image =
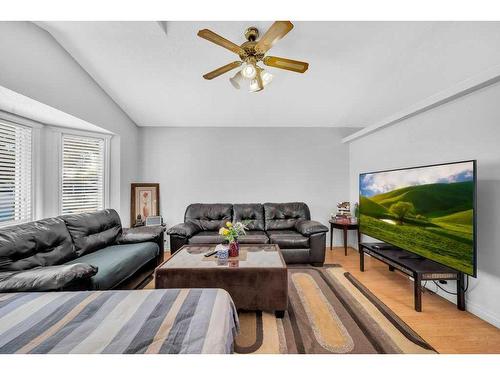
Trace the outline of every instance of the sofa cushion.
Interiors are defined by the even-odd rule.
[[[239,238],[238,241],[242,244],[265,244],[269,243],[269,239],[268,237],[264,231],[246,231],[246,235]]]
[[[78,256],[82,256],[114,244],[116,240],[120,235],[122,231],[120,218],[116,211],[112,209],[108,209],[95,212],[60,216],[64,221],[73,240],[75,247]]]
[[[66,264],[83,263],[87,263],[98,268],[98,272],[90,280],[91,288],[97,290],[106,290],[111,289],[119,284],[137,272],[140,268],[153,259],[158,255],[159,249],[157,244],[153,242],[146,242],[142,243],[117,245],[110,246],[94,252],[84,255]]]
[[[262,204],[233,204],[233,222],[244,222],[249,230],[253,230],[262,231],[265,229],[264,218],[264,209]]]
[[[218,232],[216,231],[203,231],[189,238],[188,243],[191,244],[219,244],[223,242],[224,238],[220,236]]]
[[[310,214],[308,206],[304,203],[300,202],[293,202],[291,203],[264,203],[265,221],[265,230],[294,229],[298,220],[310,220]]]
[[[218,231],[228,221],[232,221],[232,204],[206,204],[196,203],[188,206],[185,213],[185,217],[184,221],[187,223],[192,223],[198,226],[203,231]]]
[[[0,272],[0,292],[35,292],[60,290],[88,279],[95,275],[98,271],[96,267],[85,263],[76,263],[74,264],[68,264],[53,266],[39,267],[27,270],[12,272]]]
[[[51,266],[61,264],[73,259],[77,256],[71,237],[63,220],[59,218],[50,218],[29,223],[11,226],[0,229],[0,271],[20,271],[42,266]]]
[[[296,248],[309,248],[309,240],[308,238],[293,230],[272,230],[267,232],[270,239],[270,243],[277,244],[281,248],[285,249]]]

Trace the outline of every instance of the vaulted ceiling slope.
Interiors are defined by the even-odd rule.
[[[139,126],[246,126],[288,126],[365,127],[492,67],[500,64],[500,22],[294,22],[295,28],[272,49],[273,55],[308,61],[311,67],[304,75],[274,69],[275,79],[266,90],[256,94],[234,89],[229,82],[230,73],[207,82],[201,75],[234,60],[237,56],[196,36],[198,29],[208,28],[237,43],[244,42],[243,31],[249,26],[256,26],[264,32],[273,22],[39,22],[82,66]]]

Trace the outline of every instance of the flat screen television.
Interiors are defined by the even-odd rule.
[[[359,221],[361,233],[394,246],[411,252],[472,276],[476,277],[476,160],[458,162],[359,174]]]

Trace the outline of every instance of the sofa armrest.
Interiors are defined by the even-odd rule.
[[[8,272],[0,272],[0,292],[31,292],[52,291],[64,289],[76,282],[89,279],[98,272],[98,268],[86,263],[75,263],[75,264],[41,267],[22,271]]]
[[[309,254],[309,262],[316,266],[322,266],[325,260],[326,238],[326,232],[312,234],[309,238],[310,253]]]
[[[191,237],[200,231],[199,227],[196,225],[192,223],[181,223],[181,224],[174,225],[176,226],[170,228],[167,232],[167,234],[190,238]]]
[[[123,229],[122,233],[117,239],[116,244],[129,244],[145,242],[158,242],[163,237],[163,233],[165,229],[161,226],[145,226],[143,227],[139,227],[129,228]]]
[[[310,236],[314,234],[320,233],[324,233],[328,232],[328,228],[322,224],[316,221],[308,220],[301,220],[296,223],[295,228],[298,232],[305,236]]]
[[[157,260],[158,265],[163,262],[164,256],[164,235],[165,227],[159,225],[157,226],[144,226],[140,227],[128,228],[122,230],[122,234],[117,238],[116,244],[121,245],[126,244],[130,244],[146,242],[153,242],[157,244],[159,250]]]

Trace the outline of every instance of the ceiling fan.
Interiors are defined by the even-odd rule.
[[[289,21],[275,21],[263,36],[259,39],[259,30],[255,27],[251,27],[247,28],[244,34],[247,41],[240,45],[238,45],[207,29],[200,30],[197,35],[207,40],[231,51],[237,54],[241,61],[235,61],[211,71],[203,76],[205,79],[210,80],[230,71],[237,68],[241,69],[229,80],[235,88],[239,89],[242,83],[246,79],[250,81],[249,92],[257,92],[263,90],[264,87],[271,82],[273,75],[259,66],[258,63],[261,62],[267,66],[291,71],[299,73],[304,73],[308,68],[309,63],[305,62],[272,56],[266,56],[266,54],[271,47],[293,29],[293,24]]]

